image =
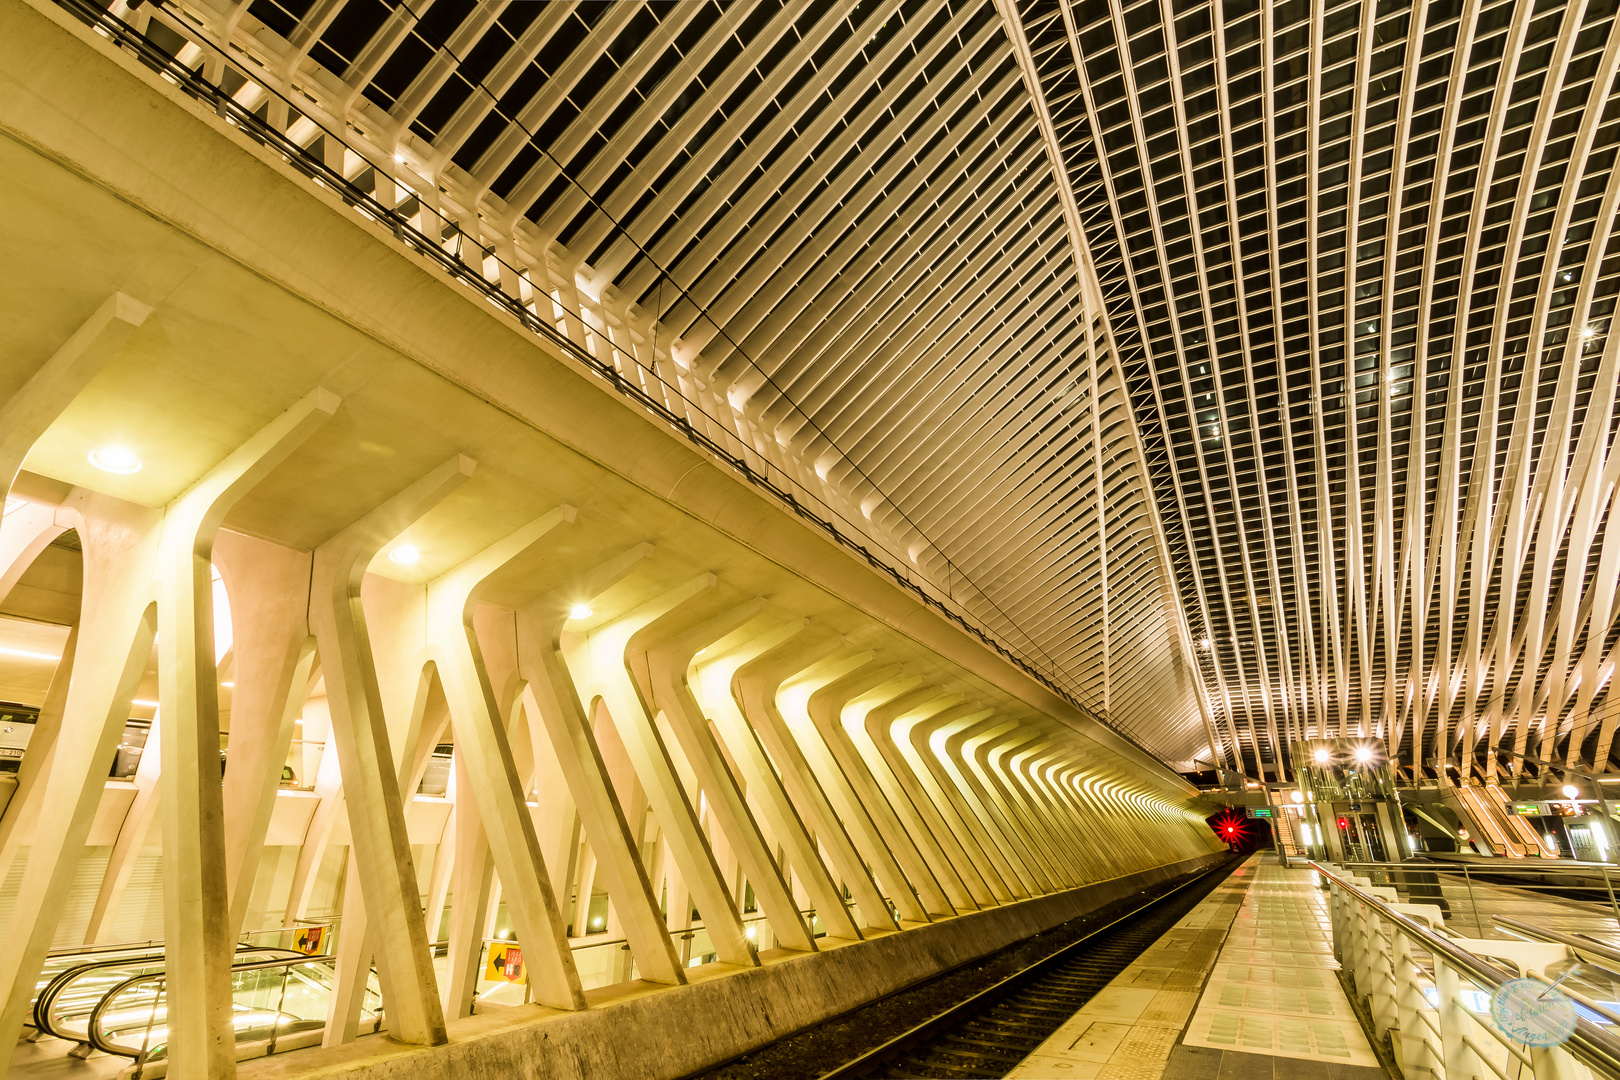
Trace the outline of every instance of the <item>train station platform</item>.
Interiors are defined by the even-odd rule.
[[[1062,1077],[1082,1080],[1380,1080],[1387,1076],[1365,1035],[1338,980],[1326,897],[1313,871],[1283,869],[1272,854],[1252,856],[1008,1075],[1028,1080]]]

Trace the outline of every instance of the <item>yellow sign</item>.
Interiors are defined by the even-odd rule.
[[[505,943],[490,944],[484,975],[486,980],[522,984],[526,983],[526,974],[523,962],[521,949],[517,944]]]
[[[326,929],[326,927],[306,927],[298,930],[295,934],[292,948],[310,955],[318,955],[321,951]]]

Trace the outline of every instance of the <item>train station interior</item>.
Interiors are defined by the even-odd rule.
[[[519,1078],[543,1080],[850,1080],[860,1077],[1016,1077],[1028,1080],[1620,1080],[1620,703],[1607,698],[1620,654],[1620,91],[1620,3],[1611,0],[0,0],[0,186],[7,207],[0,319],[0,1075],[33,1080]]]

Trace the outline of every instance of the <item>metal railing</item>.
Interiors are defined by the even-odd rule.
[[[1393,890],[1317,862],[1310,863],[1330,887],[1334,952],[1353,982],[1356,995],[1366,1001],[1378,1037],[1388,1036],[1406,1077],[1430,1075],[1447,1080],[1489,1079],[1585,1080],[1591,1076],[1620,1080],[1620,1038],[1598,1021],[1610,1019],[1608,1009],[1579,1002],[1573,1031],[1563,1043],[1547,1047],[1521,1045],[1502,1032],[1490,1016],[1489,1002],[1505,982],[1525,977],[1550,987],[1568,971],[1548,976],[1548,969],[1581,962],[1567,944],[1541,941],[1503,941],[1455,938],[1445,930],[1445,917],[1437,905],[1400,903]]]
[[[1351,861],[1337,864],[1379,886],[1395,888],[1401,901],[1438,904],[1454,922],[1459,915],[1442,896],[1442,885],[1459,882],[1468,896],[1469,920],[1477,937],[1490,937],[1490,917],[1481,904],[1481,893],[1487,901],[1516,900],[1515,893],[1525,893],[1524,899],[1555,900],[1566,914],[1615,921],[1611,929],[1620,934],[1620,905],[1609,865],[1594,863],[1577,863],[1565,860],[1523,866],[1499,858],[1483,868],[1464,862],[1407,861],[1402,863]]]

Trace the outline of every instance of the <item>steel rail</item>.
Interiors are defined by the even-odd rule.
[[[1073,959],[1077,952],[1100,935],[1164,902],[1213,875],[1228,872],[1238,864],[1236,860],[1227,860],[1099,927],[1072,943],[1037,961],[956,1005],[910,1029],[870,1051],[823,1074],[817,1080],[854,1080],[871,1075],[905,1053],[1001,1001],[1037,978]]]

